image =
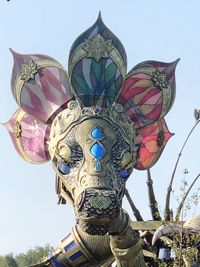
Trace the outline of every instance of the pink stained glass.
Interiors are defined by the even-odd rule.
[[[12,117],[5,125],[10,135],[16,150],[23,158],[25,160],[32,163],[43,163],[51,159],[48,150],[48,142],[50,130],[49,126],[36,120],[36,119],[25,113],[19,122],[20,111],[23,112],[22,110],[18,110]]]
[[[154,124],[137,130],[136,138],[136,142],[139,146],[137,159],[136,161],[135,168],[140,170],[144,170],[149,168],[153,166],[157,161],[162,153],[163,150],[166,144],[173,134],[169,132],[168,128],[164,119],[161,119],[161,120],[155,123]]]
[[[175,95],[175,70],[178,60],[171,63],[166,63],[154,61],[149,61],[143,62],[134,67],[128,74],[118,99],[117,102],[123,105],[125,112],[130,116],[131,120],[135,122],[135,127],[138,128],[152,124],[160,119],[160,118],[165,116],[171,107],[173,103]]]
[[[66,73],[58,62],[50,57],[43,55],[21,55],[13,52],[14,62],[11,84],[14,96],[20,93],[19,99],[16,99],[18,103],[25,111],[41,121],[46,122],[51,118],[55,117],[62,106],[70,100],[71,100],[73,96],[69,82],[68,77]],[[17,81],[21,79],[20,76],[24,71],[24,65],[30,66],[28,65],[33,61],[36,66],[36,70],[32,77],[28,80],[24,82],[23,86],[19,93],[19,88],[16,87]],[[48,66],[39,68],[37,70],[37,64],[44,61],[49,61]]]

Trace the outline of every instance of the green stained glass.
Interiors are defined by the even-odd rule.
[[[102,71],[101,73],[102,65],[100,62],[96,62],[93,58],[92,60],[91,65],[91,72],[93,73],[96,80],[100,80],[101,79]]]
[[[79,75],[74,73],[73,78],[74,83],[76,84],[79,89],[81,89],[82,93],[82,94],[86,95],[90,95],[90,92],[91,90],[88,86],[84,78]]]
[[[117,68],[116,64],[112,62],[105,70],[105,81],[107,82],[114,78],[116,75]]]

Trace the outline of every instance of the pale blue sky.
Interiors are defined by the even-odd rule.
[[[193,112],[194,108],[200,107],[200,70],[199,66],[200,58],[200,1],[148,0],[135,1],[131,0],[118,1],[110,0],[92,1],[40,0],[0,0],[0,121],[4,122],[8,120],[17,108],[10,89],[10,80],[13,62],[9,47],[20,53],[33,53],[46,54],[57,59],[63,66],[67,66],[67,59],[69,50],[75,38],[86,29],[93,24],[100,10],[105,23],[120,39],[124,45],[127,53],[129,69],[141,61],[152,59],[167,62],[171,62],[180,56],[181,60],[176,71],[177,83],[177,94],[174,106],[166,118],[171,131],[177,133],[169,142],[159,162],[153,169],[154,183],[160,204],[163,208],[167,182],[172,170],[177,153],[187,133],[194,123]],[[54,186],[54,174],[50,163],[37,166],[26,163],[18,156],[5,129],[1,125],[0,130],[0,162],[1,166],[0,183],[0,255],[11,252],[18,253],[36,245],[43,245],[47,242],[55,246],[64,235],[69,232],[74,222],[73,214],[69,205],[57,207]],[[200,137],[200,130],[198,128],[186,149],[177,173],[175,186],[177,190],[183,177],[183,168],[189,168],[189,181],[200,171],[200,159],[199,155],[200,145],[198,141]],[[134,171],[128,182],[128,188],[135,202],[140,209],[145,219],[151,219],[148,209],[145,172]],[[173,206],[177,206],[175,200]],[[124,206],[128,208],[126,201]]]

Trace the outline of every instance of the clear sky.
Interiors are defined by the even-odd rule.
[[[10,86],[10,80],[13,62],[9,47],[20,53],[36,53],[49,55],[57,59],[63,66],[67,66],[68,51],[76,37],[93,24],[100,10],[105,24],[117,35],[124,45],[127,53],[129,69],[141,61],[153,59],[158,61],[171,62],[177,58],[181,58],[176,71],[177,83],[177,93],[174,106],[166,118],[169,128],[175,135],[169,142],[160,160],[152,170],[155,188],[159,204],[163,210],[167,184],[173,168],[175,159],[187,133],[194,123],[193,113],[194,109],[200,107],[200,4],[199,0],[184,1],[176,0],[161,1],[157,0],[143,0],[139,1],[129,0],[119,1],[115,0],[87,0],[83,1],[59,0],[9,0],[0,0],[0,121],[5,123],[18,108],[12,96]],[[43,245],[47,242],[56,246],[60,238],[69,232],[74,222],[74,218],[70,205],[58,206],[54,185],[54,174],[50,163],[35,166],[24,162],[16,153],[6,130],[0,125],[0,164],[1,168],[0,179],[0,254],[5,254],[11,252],[18,253],[36,245]],[[199,144],[200,134],[199,127],[186,148],[177,172],[173,202],[174,210],[177,205],[176,198],[182,178],[184,177],[183,171],[186,167],[189,171],[187,178],[190,182],[200,170]],[[127,184],[130,193],[145,219],[151,219],[148,208],[148,203],[146,187],[146,172],[134,171]],[[125,201],[125,208],[130,209]],[[196,185],[200,186],[200,180]]]

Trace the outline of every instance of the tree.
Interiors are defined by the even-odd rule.
[[[13,254],[9,254],[5,256],[0,256],[0,267],[18,267],[18,266],[17,262],[13,256]]]
[[[17,255],[14,257],[12,253],[9,254],[4,256],[0,256],[0,267],[25,267],[39,263],[43,261],[48,255],[52,250],[53,252],[53,247],[48,244],[47,243],[44,247],[38,246],[35,247],[35,248],[27,250],[25,253],[21,253]]]
[[[16,266],[19,267],[24,267],[39,263],[40,262],[44,260],[53,249],[54,248],[47,244],[43,247],[37,246],[33,249],[29,249],[26,253],[17,254],[15,258],[18,265]],[[1,267],[6,267],[8,266],[3,266]],[[14,265],[13,267],[15,267]]]

